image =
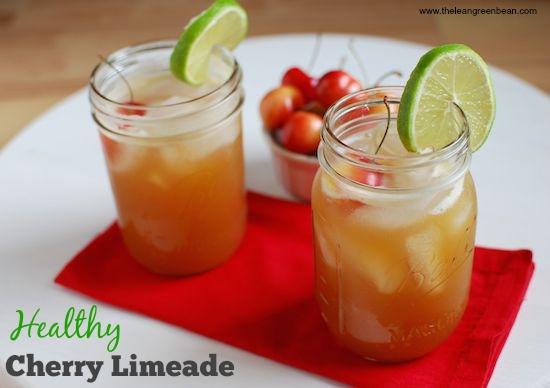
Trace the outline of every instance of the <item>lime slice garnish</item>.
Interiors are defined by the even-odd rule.
[[[470,147],[473,152],[484,143],[491,129],[495,114],[495,97],[487,65],[479,55],[467,46],[460,44],[447,44],[432,49],[423,56],[413,71],[405,87],[401,100],[397,122],[399,135],[403,144],[409,151],[418,152],[429,149],[438,150],[455,141],[463,129],[460,120],[456,120],[456,114],[460,112],[455,104],[461,108],[467,119],[470,132]]]
[[[190,20],[181,35],[170,58],[170,67],[173,74],[184,82],[194,85],[199,85],[207,79],[208,73],[208,60],[214,46],[220,45],[232,50],[244,39],[247,31],[248,21],[246,11],[234,0],[216,0],[210,7],[197,16]]]

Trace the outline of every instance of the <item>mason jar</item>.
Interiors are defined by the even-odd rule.
[[[241,110],[244,98],[241,82],[242,72],[235,58],[225,49],[216,47],[212,53],[208,68],[208,80],[199,87],[190,86],[175,78],[169,70],[169,59],[176,41],[159,41],[123,48],[113,53],[99,63],[93,71],[90,81],[90,98],[93,118],[97,124],[118,213],[118,221],[127,248],[132,257],[151,271],[164,274],[187,275],[208,270],[227,260],[237,248],[244,234],[246,218],[241,119]]]
[[[407,152],[402,144],[395,126],[403,87],[384,87],[361,91],[343,98],[326,112],[318,156],[321,167],[314,181],[312,192],[316,279],[316,295],[323,318],[336,339],[347,348],[365,358],[380,361],[400,361],[412,359],[430,352],[447,338],[459,323],[468,301],[475,237],[477,208],[475,187],[469,169],[471,158],[467,120],[460,108],[452,105],[446,120],[453,120],[457,131],[457,139],[440,150],[425,149],[420,153]]]

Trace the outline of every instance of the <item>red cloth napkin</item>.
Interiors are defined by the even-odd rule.
[[[70,261],[56,279],[58,283],[104,302],[147,315],[271,359],[351,385],[384,387],[397,386],[486,386],[519,309],[534,268],[531,252],[526,250],[510,251],[476,248],[470,301],[459,327],[443,345],[428,355],[412,362],[388,365],[366,361],[337,346],[321,318],[313,296],[313,257],[310,207],[250,193],[248,197],[249,215],[246,235],[239,249],[227,263],[204,274],[183,278],[160,276],[148,272],[131,259],[124,246],[118,226],[113,224]]]

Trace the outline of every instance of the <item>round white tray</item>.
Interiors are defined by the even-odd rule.
[[[0,362],[0,387],[16,384],[41,387],[66,387],[89,386],[82,377],[44,378],[9,378],[4,371],[6,358],[13,354],[35,353],[36,358],[44,360],[110,360],[103,341],[95,339],[73,341],[67,340],[23,339],[13,342],[7,337],[17,322],[16,309],[23,309],[28,315],[40,306],[41,317],[50,322],[60,321],[69,306],[88,307],[95,302],[54,284],[53,278],[73,255],[115,218],[114,206],[96,131],[90,116],[86,92],[82,90],[68,98],[36,120],[0,152]],[[478,245],[507,248],[529,248],[533,250],[537,267],[525,301],[495,369],[490,385],[496,387],[529,386],[550,378],[550,345],[550,204],[550,101],[543,92],[511,75],[493,68],[498,110],[492,134],[481,150],[474,155],[472,169],[479,196]],[[110,362],[106,363],[96,384],[103,387],[196,386],[326,386],[334,383],[204,338],[158,321],[98,303],[101,322],[121,323],[122,337],[117,353],[125,356],[135,352],[141,360],[204,360],[210,352],[235,362],[237,372],[234,377],[160,378],[110,378]],[[258,107],[261,96],[269,89],[277,86],[285,69],[293,65],[306,66],[315,40],[315,35],[279,35],[248,39],[237,49],[237,56],[244,70],[246,97],[244,117],[247,184],[249,189],[287,198],[271,170],[269,150],[261,135]],[[400,41],[355,35],[355,44],[372,80],[390,69],[398,69],[407,75],[428,47]],[[346,49],[349,35],[325,35],[319,58],[313,72],[318,75],[337,66]],[[350,59],[348,68],[356,75],[360,72]],[[387,83],[402,84],[402,80],[392,79]]]

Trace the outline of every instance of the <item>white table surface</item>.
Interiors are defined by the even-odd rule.
[[[103,387],[194,386],[327,386],[335,383],[230,347],[158,321],[99,303],[99,319],[103,322],[119,323],[122,328],[121,342],[116,352],[126,357],[135,352],[141,360],[204,360],[210,352],[235,363],[236,373],[232,378],[212,377],[115,378],[110,376],[110,355],[105,350],[105,342],[97,339],[83,340],[20,339],[14,343],[7,338],[17,321],[16,309],[23,309],[28,315],[40,306],[42,318],[50,322],[62,321],[67,307],[88,308],[96,302],[54,284],[53,278],[73,255],[115,218],[115,210],[96,131],[90,117],[86,91],[82,90],[68,98],[37,119],[0,152],[0,386],[61,387],[89,386],[82,377],[44,378],[21,377],[14,380],[5,373],[5,360],[12,354],[35,353],[37,360],[106,360],[105,365],[95,385]],[[537,269],[516,322],[500,357],[490,383],[491,387],[550,386],[550,102],[547,94],[503,71],[492,68],[497,98],[497,115],[492,134],[482,149],[474,155],[472,169],[479,196],[478,245],[507,248],[531,248]],[[260,135],[260,123],[257,111],[260,98],[269,89],[276,86],[284,69],[292,65],[307,66],[314,39],[314,35],[281,35],[247,39],[236,52],[244,71],[246,96],[244,116],[247,185],[251,190],[287,197],[272,174],[268,149]],[[390,69],[399,69],[408,74],[427,47],[400,41],[356,35],[356,46],[373,80]],[[314,70],[316,74],[337,66],[346,49],[348,35],[325,35],[320,55]],[[349,71],[358,74],[358,68],[349,60]]]

